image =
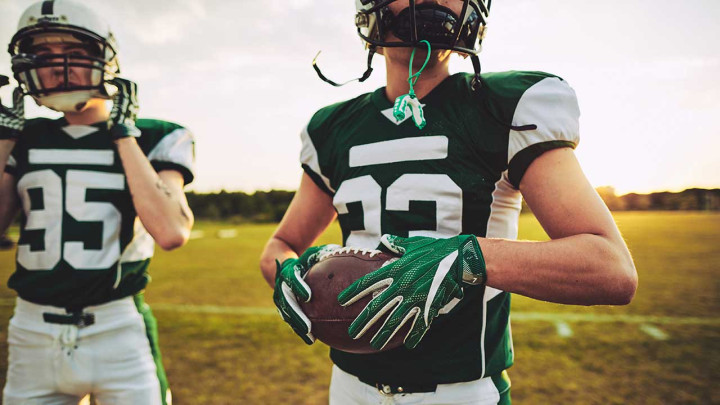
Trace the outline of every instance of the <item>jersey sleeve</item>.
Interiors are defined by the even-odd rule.
[[[193,181],[195,173],[195,140],[193,134],[188,129],[181,127],[177,127],[163,136],[157,144],[152,148],[148,154],[148,159],[156,171],[167,170],[175,170],[181,173],[184,179],[186,185]]]
[[[323,114],[317,113],[307,126],[301,131],[301,149],[300,160],[302,168],[319,188],[330,196],[334,195],[335,191],[331,184],[330,178],[323,172],[320,155],[319,151],[325,148],[324,133],[321,116]]]
[[[546,151],[558,148],[567,147],[575,148],[579,141],[579,119],[580,113],[575,92],[566,82],[557,77],[548,77],[538,82],[526,90],[521,97],[516,107],[512,121],[514,126],[524,126],[531,125],[535,129],[515,130],[510,130],[508,149],[508,173],[509,181],[515,188],[519,188],[520,183],[527,169],[534,160]]]

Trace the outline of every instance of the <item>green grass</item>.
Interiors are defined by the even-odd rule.
[[[640,277],[640,285],[633,304],[623,307],[577,307],[545,303],[518,296],[513,296],[513,330],[517,364],[509,371],[513,382],[513,399],[519,404],[699,404],[720,403],[720,298],[720,214],[696,213],[623,212],[615,216],[633,254]],[[258,256],[275,225],[234,225],[204,222],[195,227],[206,235],[174,253],[158,251],[150,270],[154,279],[146,295],[159,320],[161,346],[176,404],[278,403],[313,404],[326,402],[330,368],[325,345],[305,346],[274,313],[270,290],[257,269]],[[595,315],[663,316],[678,320],[697,317],[706,324],[653,324],[667,334],[667,340],[659,340],[642,331],[641,324],[625,322],[591,322]],[[0,347],[0,383],[4,383],[6,363],[6,325],[11,313],[13,292],[0,287]],[[568,321],[573,336],[565,338],[558,335],[554,321],[529,320],[520,315],[529,313],[580,314],[585,321]],[[269,310],[245,314],[209,314],[181,310],[171,304],[265,308]],[[520,239],[542,240],[547,238],[532,216],[521,216]],[[0,278],[6,279],[12,271],[14,252],[0,252]],[[322,242],[339,242],[340,232],[335,225],[322,238]],[[239,230],[237,238],[219,239],[216,231],[231,228]]]

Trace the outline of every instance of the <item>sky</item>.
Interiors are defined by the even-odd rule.
[[[120,2],[85,0],[86,4],[104,14],[119,41],[122,76],[139,83],[140,117],[164,119],[182,124],[194,132],[197,142],[197,175],[191,189],[198,191],[296,189],[302,172],[299,164],[300,132],[317,109],[384,86],[385,68],[381,57],[375,57],[373,76],[365,82],[334,88],[317,79],[310,63],[320,49],[319,63],[326,75],[338,81],[358,77],[365,69],[366,52],[354,29],[355,0],[152,0],[124,0]],[[720,0],[610,0],[604,1],[528,0],[494,0],[481,59],[484,71],[541,70],[561,76],[576,90],[581,110],[581,141],[575,153],[593,186],[614,186],[619,193],[720,187],[720,128],[714,128],[713,121],[720,113]],[[0,38],[9,43],[22,12],[33,0],[0,0]],[[52,111],[36,106],[27,98],[28,116],[56,116]],[[472,71],[471,61],[455,57],[450,72]],[[9,54],[0,52],[0,74],[11,75]],[[0,90],[2,100],[9,100],[10,86]]]

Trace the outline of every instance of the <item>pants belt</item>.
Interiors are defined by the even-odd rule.
[[[43,320],[48,323],[55,324],[70,325],[74,325],[80,328],[89,326],[95,323],[95,315],[92,313],[85,313],[80,311],[78,312],[71,312],[67,314],[60,314],[47,312],[43,313]]]
[[[381,393],[385,395],[416,393],[435,392],[438,384],[428,383],[424,384],[420,383],[404,384],[389,384],[381,383],[359,378],[360,381],[376,388]]]

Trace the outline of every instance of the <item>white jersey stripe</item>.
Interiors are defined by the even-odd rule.
[[[413,137],[354,146],[349,149],[349,167],[356,167],[409,161],[432,160],[443,159],[447,158],[448,152],[448,138],[445,136],[430,136],[426,137]]]
[[[517,239],[519,215],[520,214],[522,198],[520,192],[513,187],[509,181],[507,170],[501,174],[500,178],[495,184],[495,188],[492,194],[492,202],[490,206],[490,213],[487,224],[486,233],[485,237],[492,238]],[[487,325],[487,305],[490,300],[500,294],[503,291],[490,287],[486,287],[483,299],[483,322],[481,336],[482,376],[485,376],[486,366],[485,336]]]
[[[34,164],[94,165],[111,166],[114,164],[114,154],[112,150],[97,150],[79,149],[75,150],[61,149],[29,149],[29,163]]]
[[[137,216],[134,223],[133,238],[122,253],[120,260],[121,263],[135,262],[151,258],[153,256],[155,244],[154,240],[147,231]]]

